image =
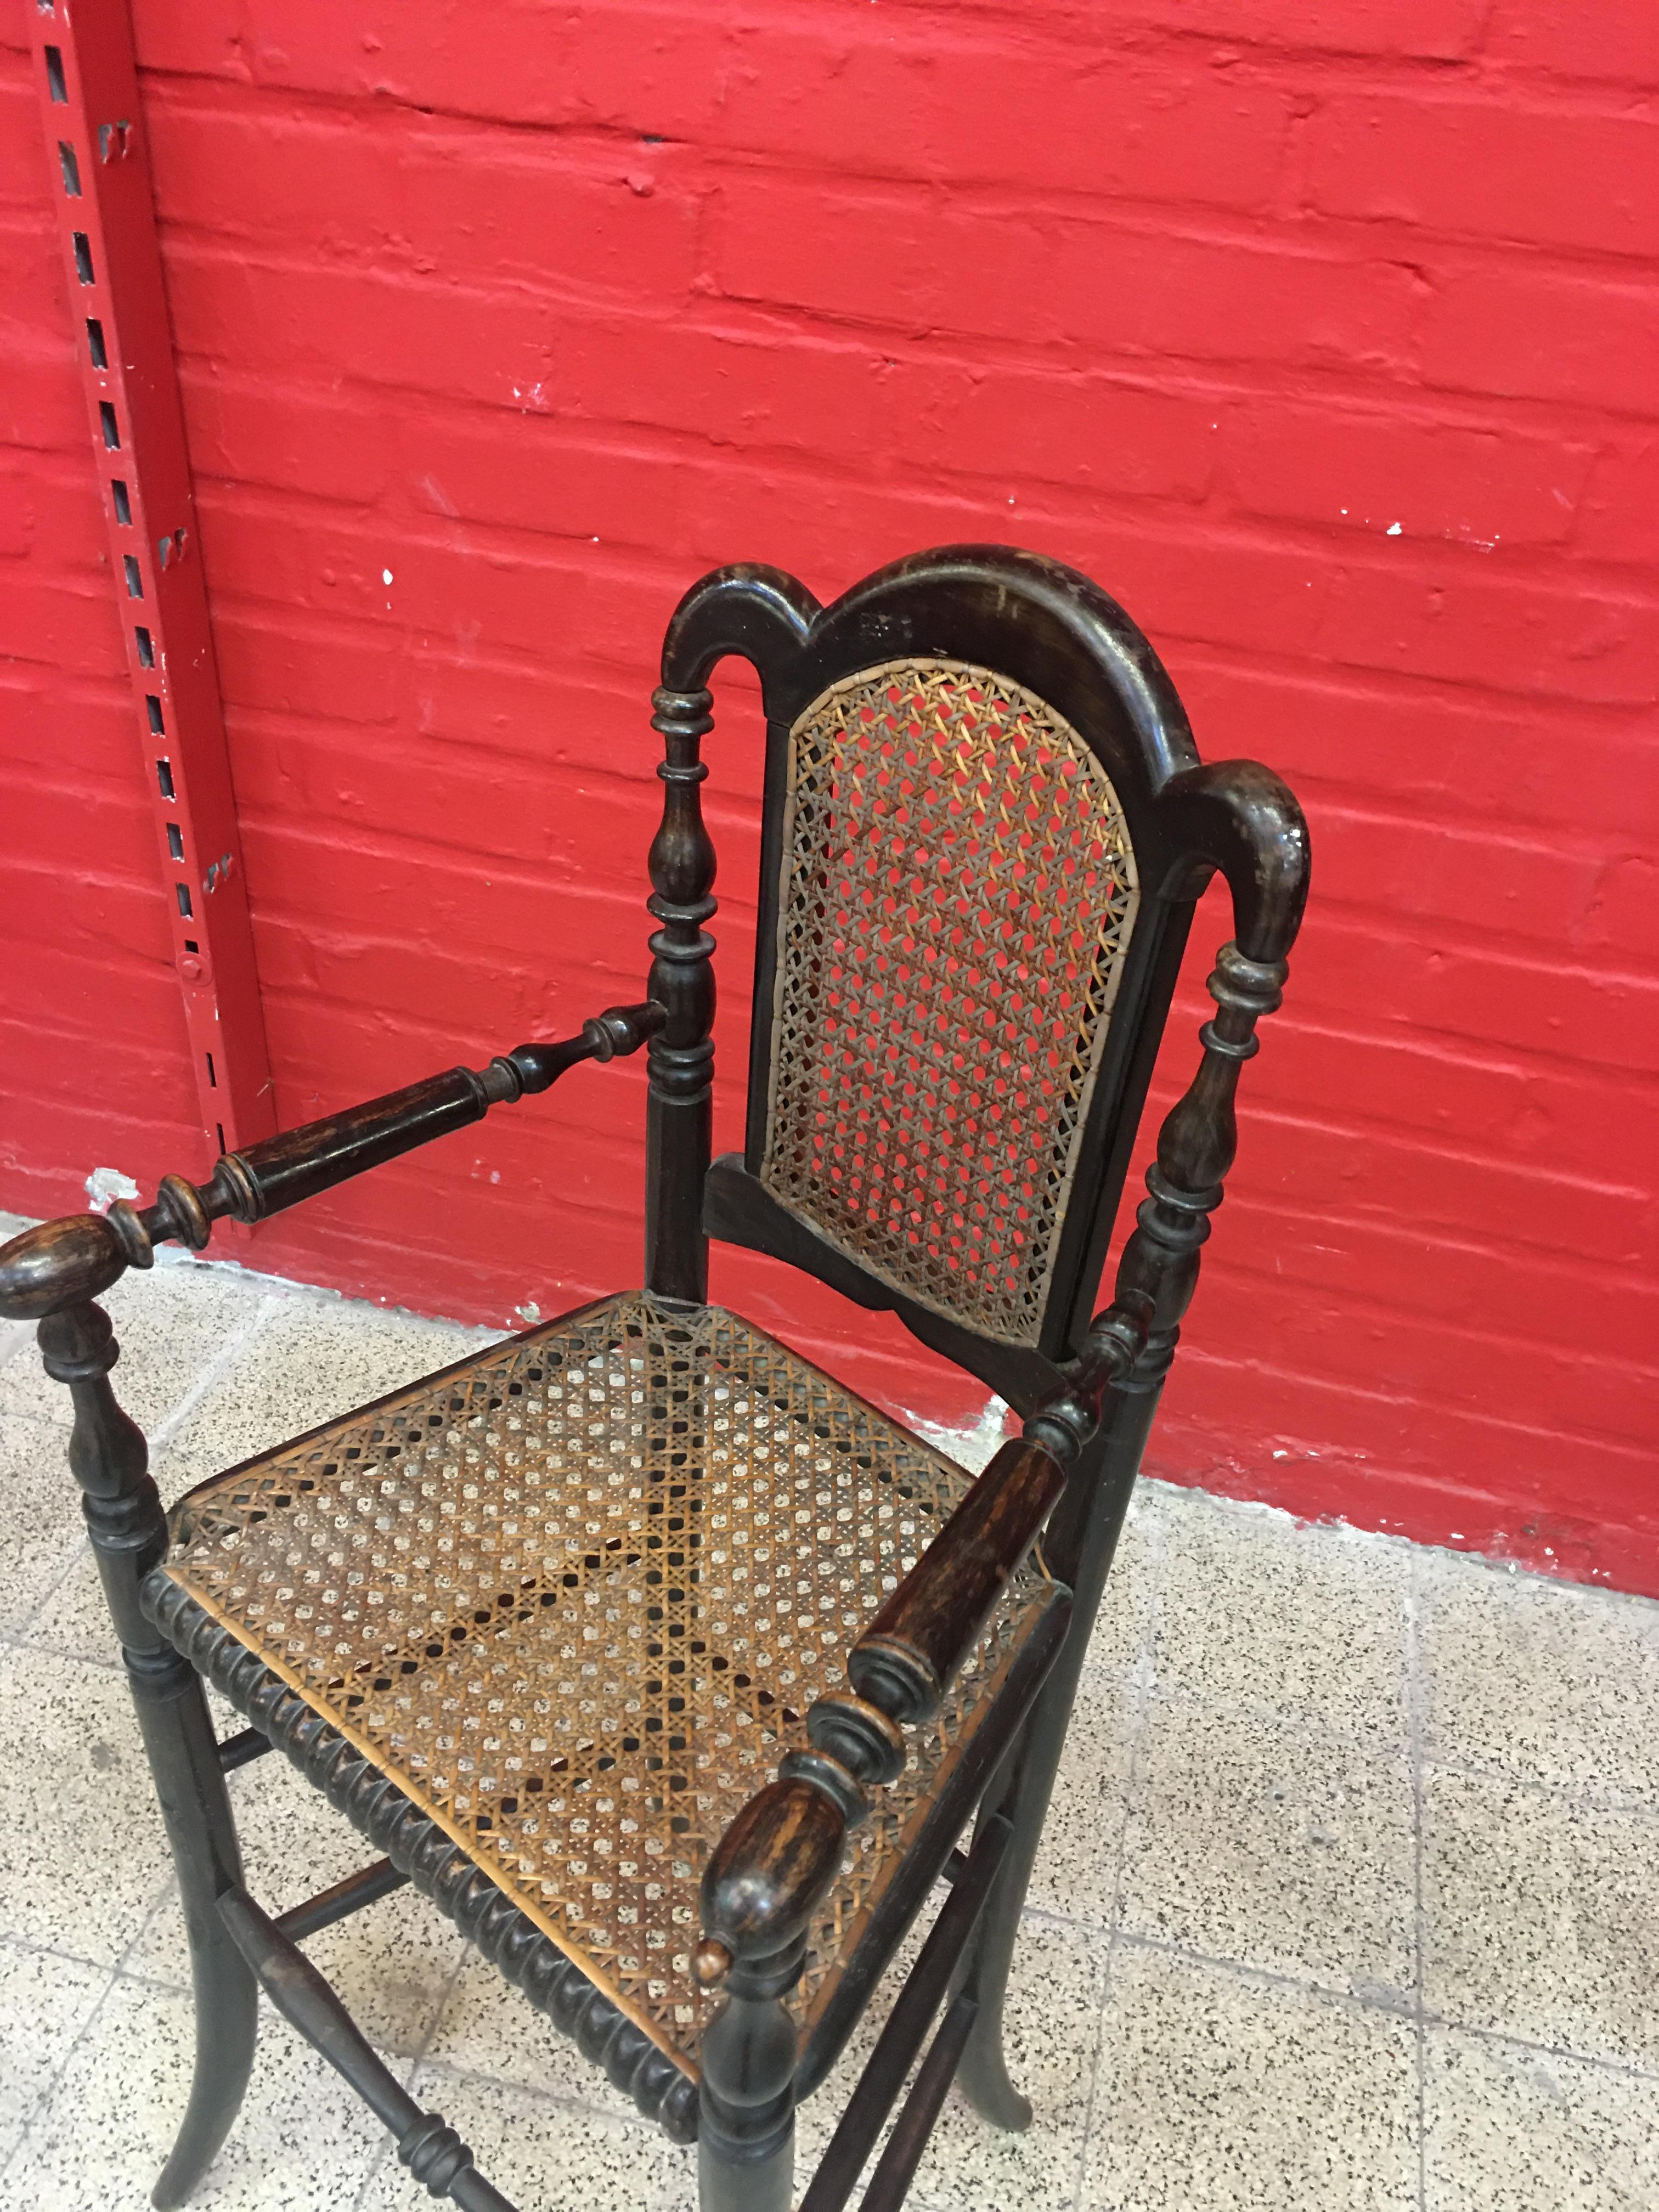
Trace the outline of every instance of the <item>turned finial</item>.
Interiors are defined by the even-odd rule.
[[[726,1979],[734,1963],[733,1954],[725,1943],[716,1939],[705,1937],[696,1945],[692,1960],[693,1973],[700,1986],[707,1990],[715,1989]]]

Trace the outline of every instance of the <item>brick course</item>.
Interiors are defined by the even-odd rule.
[[[1121,596],[1164,653],[1210,757],[1255,753],[1292,775],[1315,823],[1316,897],[1286,1004],[1249,1072],[1243,1150],[1154,1448],[1160,1472],[1659,1593],[1653,1113],[1659,1081],[1655,623],[1659,53],[1642,0],[1131,0],[1122,8],[907,0],[461,9],[451,0],[134,0],[143,85],[281,1119],[289,1122],[580,1018],[643,974],[643,856],[657,803],[646,705],[660,626],[684,584],[717,560],[776,560],[827,596],[884,558],[949,537],[1004,538],[1075,560]],[[38,1212],[75,1206],[90,1167],[205,1169],[80,393],[19,0],[4,0],[0,40],[0,730],[9,787],[0,1202]],[[643,1091],[633,1067],[569,1085],[268,1228],[242,1250],[252,1263],[440,1312],[507,1321],[632,1279]],[[720,1255],[715,1287],[895,1406],[961,1419],[974,1395],[902,1334],[753,1258]],[[720,1142],[739,1142],[759,770],[753,684],[732,679],[708,755],[722,872]],[[1190,981],[1159,1065],[1154,1111],[1185,1081],[1204,1002]],[[1194,933],[1198,974],[1227,921],[1210,896]]]

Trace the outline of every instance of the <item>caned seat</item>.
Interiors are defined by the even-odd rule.
[[[663,2051],[692,2075],[712,1998],[692,1975],[701,1876],[718,1838],[796,1739],[810,1705],[840,1685],[848,1648],[965,1495],[969,1479],[953,1463],[775,1340],[715,1306],[677,1312],[641,1294],[615,1297],[545,1325],[203,1483],[173,1508],[165,1575],[386,1775]],[[1042,1616],[1047,1577],[1035,1559],[1013,1578],[938,1714],[911,1731],[908,1765],[860,1830],[835,1885],[816,1911],[792,2008],[807,2033],[870,1912],[1023,1639]]]
[[[193,2087],[155,2203],[182,2204],[218,2154],[251,2076],[260,1990],[376,2111],[416,2179],[471,2212],[513,2212],[452,2129],[414,2102],[299,1946],[409,1881],[675,2142],[697,2144],[701,2212],[791,2212],[796,2106],[820,2090],[919,1917],[938,1907],[798,2211],[842,2212],[915,2063],[860,2212],[896,2212],[953,2080],[994,2125],[1030,2122],[1002,2051],[1003,1993],[1091,1631],[1234,1147],[1237,1081],[1280,995],[1307,887],[1306,828],[1279,779],[1248,761],[1205,765],[1153,650],[1121,608],[1071,569],[1007,548],[962,545],[894,562],[826,607],[779,570],[740,565],[704,577],[671,619],[653,703],[665,796],[649,856],[652,962],[642,1001],[218,1158],[205,1184],[163,1176],[154,1203],[40,1225],[0,1250],[0,1319],[39,1319],[46,1366],[76,1397],[71,1455],[179,1871],[198,2009]],[[599,1063],[646,1049],[644,1285],[540,1326],[205,1482],[164,1517],[138,1432],[113,1400],[113,1334],[95,1296],[170,1238],[200,1250],[222,1216],[252,1224]],[[911,1432],[707,1297],[713,1238],[757,1251],[897,1322],[1011,1407],[1019,1428],[972,1480]],[[744,1149],[713,1157],[714,850],[701,804],[716,666],[736,653],[758,672],[767,732]],[[273,1919],[246,1891],[226,1774],[280,1750],[383,1856]],[[1231,890],[1235,937],[1218,954],[1198,1074],[1164,1121],[1109,1304],[1095,1310],[1103,1261],[1196,897],[1217,872]],[[204,1678],[250,1725],[216,1741]]]

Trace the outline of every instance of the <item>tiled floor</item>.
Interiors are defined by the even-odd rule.
[[[1322,2212],[1633,2212],[1659,2198],[1659,1607],[1144,1485],[1092,1652],[1010,2008],[1013,2068],[1037,2112],[1028,2135],[997,2136],[953,2099],[915,2188],[922,2212],[1224,2212],[1267,2207]],[[182,2105],[191,2035],[179,1927],[148,1781],[62,1462],[64,1405],[20,1328],[0,1346],[0,2202],[42,2212],[137,2212]],[[529,2212],[672,2212],[692,2203],[691,2160],[647,2130],[416,1894],[404,1890],[313,1942],[311,1951],[418,2094],[489,2153],[485,2170]],[[123,1282],[106,1300],[125,1346],[117,1382],[149,1438],[165,1497],[215,1468],[464,1354],[477,1334],[183,1263]],[[374,2125],[323,2065],[268,2018],[254,2088],[202,2207],[404,2209],[422,2202]],[[236,1775],[255,1894],[286,1905],[362,1863],[365,1850],[279,1760]],[[802,2112],[803,2165],[823,2142],[835,2091]]]

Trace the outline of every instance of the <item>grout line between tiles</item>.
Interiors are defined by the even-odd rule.
[[[0,1632],[0,1646],[16,1652],[27,1652],[125,1680],[125,1668],[118,1655],[103,1660],[82,1652],[73,1651],[52,1640],[33,1635],[26,1626],[15,1626]],[[41,1608],[50,1601],[89,1550],[89,1546],[76,1549],[64,1572],[45,1594],[40,1602]]]
[[[459,1979],[471,1955],[471,1947],[464,1946],[446,1980],[442,1992],[434,2006],[416,2051],[412,2054],[402,2075],[404,2085],[412,2097],[416,2095],[416,2082],[428,2062],[427,2056]],[[377,2154],[368,2160],[362,2182],[352,2201],[352,2212],[358,2212],[392,2154],[395,2147],[388,2132]],[[487,2173],[489,2161],[486,2154],[481,2170]]]
[[[1279,1989],[1353,2011],[1417,2025],[1418,2010],[1381,2004],[1373,1998],[1304,1980],[1218,1954],[1206,1954],[1153,1938],[1118,1931],[1114,1939],[1115,1949],[1147,1951],[1226,1974],[1245,1982]],[[1423,2007],[1420,2023],[1424,2030],[1440,2029],[1480,2040],[1642,2081],[1659,2084],[1659,2063],[1650,2067],[1601,2054],[1542,2042],[1510,2032],[1485,2027]],[[1037,1917],[1057,1919],[1062,1917],[1045,1914]]]
[[[1425,1749],[1422,1755],[1423,1771],[1448,1775],[1532,1797],[1551,1800],[1567,1808],[1659,1823],[1659,1805],[1641,1797],[1623,1798],[1598,1793],[1595,1786],[1576,1787],[1518,1776],[1437,1755]]]
[[[102,1989],[58,2064],[31,2106],[21,2124],[18,2141],[11,2154],[0,2169],[0,2172],[8,2172],[32,2140],[33,2125],[56,2092],[82,2044],[92,2035],[120,1978],[113,1966],[107,1971]]]
[[[147,1438],[153,1456],[168,1445],[212,1387],[222,1378],[286,1301],[277,1294],[265,1293],[258,1298],[249,1316],[200,1367],[173,1409],[158,1422]]]
[[[1415,2023],[1416,2007],[1386,2004],[1370,1996],[1246,1963],[1221,1954],[1208,1954],[1172,1942],[1120,1929],[1114,1933],[1115,1948],[1147,1952],[1228,1975],[1248,1983],[1283,1990],[1346,2009],[1400,2022]]]
[[[1413,1926],[1417,2112],[1417,2191],[1419,2212],[1427,2212],[1425,1964],[1424,1881],[1424,1755],[1426,1687],[1421,1664],[1420,1614],[1421,1587],[1418,1560],[1409,1559],[1404,1595],[1402,1651],[1413,1809]]]
[[[61,1960],[67,1963],[84,1966],[94,1972],[112,1973],[117,1971],[116,1966],[64,1947],[46,1943],[15,1931],[0,1931],[0,1946],[25,1952],[41,1958]]]
[[[250,1315],[200,1366],[170,1412],[163,1416],[146,1435],[147,1453],[152,1468],[168,1441],[210,1387],[218,1381],[261,1329],[276,1300],[266,1295],[257,1300]],[[36,1626],[88,1555],[89,1547],[83,1536],[78,1542],[68,1539],[64,1560],[25,1613],[12,1620],[0,1637],[0,1644],[43,1651],[110,1670],[119,1670],[120,1662],[112,1653],[110,1661],[90,1660],[33,1632]],[[65,1464],[64,1480],[66,1501],[76,1496],[73,1480]]]
[[[1142,1618],[1139,1645],[1130,1677],[1132,1694],[1128,1758],[1124,1783],[1123,1822],[1119,1835],[1108,1906],[1100,2005],[1097,2014],[1073,2203],[1081,2206],[1087,2193],[1090,2155],[1099,2100],[1107,2018],[1110,2005],[1127,1870],[1130,1828],[1136,1806],[1145,1735],[1155,1679],[1155,1650],[1166,1559],[1166,1529],[1161,1512],[1152,1520],[1147,1547],[1148,1590]],[[1110,1602],[1111,1578],[1109,1572],[1103,1604]]]
[[[1441,2029],[1511,2051],[1520,2051],[1632,2081],[1659,2086],[1659,2066],[1644,2067],[1631,2062],[1578,2051],[1566,2046],[1546,2044],[1504,2031],[1480,2027],[1430,2013],[1425,2013],[1425,2027]]]

